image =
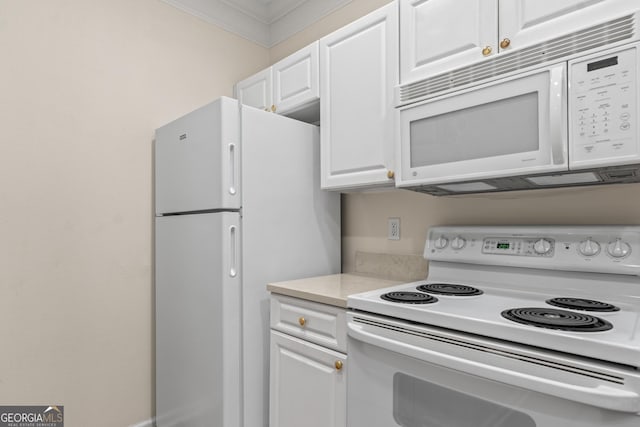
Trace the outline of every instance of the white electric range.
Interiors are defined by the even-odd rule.
[[[514,427],[640,426],[640,249],[640,227],[607,226],[589,227],[542,226],[538,227],[433,227],[429,232],[424,255],[430,262],[428,279],[352,296],[348,300],[349,355],[348,422],[349,427],[399,426]]]

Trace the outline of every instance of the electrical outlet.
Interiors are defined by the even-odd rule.
[[[400,240],[400,218],[389,218],[388,221],[388,240]]]

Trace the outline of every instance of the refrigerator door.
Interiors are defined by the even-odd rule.
[[[156,217],[156,278],[156,397],[157,427],[241,426],[241,309],[239,212],[222,212]]]
[[[236,100],[223,97],[180,118],[156,130],[155,153],[155,193],[156,215],[171,213],[221,209],[228,210],[239,209],[241,204],[240,183],[240,167],[239,106]]]
[[[243,105],[242,114],[243,173],[242,245],[243,251],[243,330],[244,378],[244,426],[265,427],[268,422],[269,312],[269,295],[265,288],[268,283],[340,272],[340,194],[323,191],[320,187],[319,132],[318,127]]]

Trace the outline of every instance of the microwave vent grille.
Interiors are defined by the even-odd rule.
[[[566,179],[549,180],[547,184],[540,185],[533,180],[533,177],[546,178],[549,174],[539,174],[508,177],[490,178],[477,181],[466,181],[453,184],[476,184],[474,189],[466,188],[461,186],[462,191],[454,191],[446,185],[436,183],[427,185],[405,186],[404,189],[439,196],[444,196],[486,193],[547,188],[576,187],[612,184],[635,183],[640,182],[640,164],[635,163],[625,165],[602,167],[587,169],[572,170],[567,172],[553,174],[553,177]],[[582,180],[580,175],[591,174],[596,179],[590,180]],[[477,184],[485,184],[485,190],[477,186]]]
[[[563,58],[592,49],[605,46],[632,38],[634,34],[635,14],[631,14],[572,33],[568,34],[509,53],[502,53],[491,59],[432,77],[404,85],[399,88],[399,98],[400,104],[404,104],[434,97],[448,91],[477,82],[496,77],[511,72]]]

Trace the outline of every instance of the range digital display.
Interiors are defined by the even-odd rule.
[[[498,242],[496,246],[497,249],[509,249],[510,247],[510,243],[506,242]]]

